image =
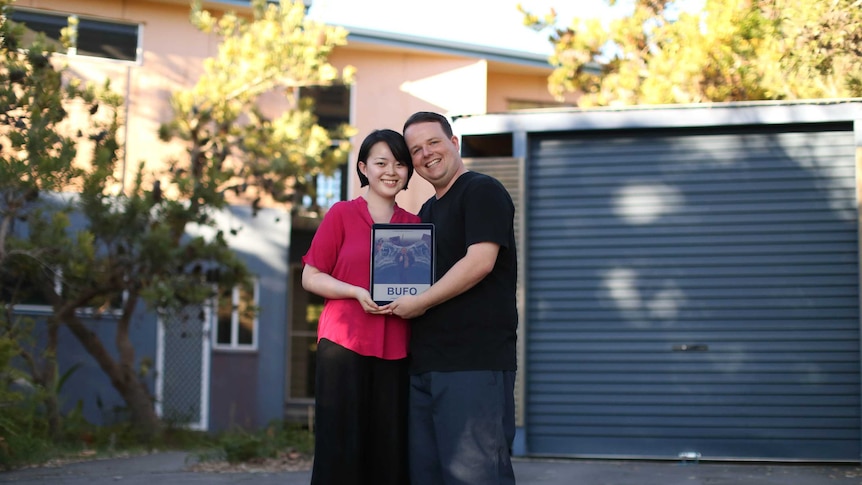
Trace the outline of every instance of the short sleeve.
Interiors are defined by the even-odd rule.
[[[514,205],[508,192],[503,185],[491,177],[482,177],[476,179],[465,192],[464,201],[466,236],[466,246],[482,242],[493,242],[505,248],[509,245],[511,231],[513,230],[514,210]]]
[[[303,263],[314,267],[323,273],[332,274],[337,260],[339,251],[343,245],[345,233],[344,220],[344,203],[340,202],[333,205],[324,217],[313,238],[309,249],[302,259]]]

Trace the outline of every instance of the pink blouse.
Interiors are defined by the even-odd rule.
[[[337,202],[328,211],[315,234],[309,250],[301,260],[305,263],[344,282],[367,289],[370,285],[371,228],[373,222],[364,197],[358,197],[352,200]],[[410,331],[409,323],[397,316],[373,315],[366,313],[356,299],[326,299],[319,321],[318,340],[325,338],[361,355],[377,357],[389,360],[401,359],[407,356]],[[420,223],[419,217],[396,206],[390,223]]]

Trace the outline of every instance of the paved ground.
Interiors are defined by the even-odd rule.
[[[714,463],[695,463],[630,461],[539,460],[530,459],[517,459],[515,469],[518,485],[854,485],[862,485],[862,468],[854,465],[810,464]],[[0,473],[0,483],[33,484],[104,485],[183,485],[206,484],[305,485],[309,483],[310,473],[306,471],[273,473],[207,473],[186,471],[187,455],[179,452],[167,452],[143,456],[74,463],[54,468],[29,469]]]

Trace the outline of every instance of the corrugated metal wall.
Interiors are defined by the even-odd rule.
[[[544,455],[667,458],[689,451],[708,458],[860,460],[859,281],[854,139],[851,122],[811,125],[779,125],[681,130],[620,130],[533,134],[529,138],[527,172],[527,347],[526,440],[529,454]]]
[[[524,190],[523,161],[517,158],[505,157],[486,157],[484,158],[464,158],[465,165],[468,169],[489,175],[500,181],[507,190],[512,198],[516,210],[514,222],[514,229],[517,248],[517,259],[519,271],[517,289],[517,297],[519,308],[519,337],[517,347],[519,365],[525,361],[524,319],[523,314],[525,306],[524,299],[524,234],[523,230],[525,217],[524,210]],[[518,372],[516,376],[515,391],[516,417],[516,426],[520,427],[524,425],[524,400],[525,372]]]

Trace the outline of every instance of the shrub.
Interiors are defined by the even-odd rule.
[[[210,448],[198,453],[197,457],[199,461],[209,461],[222,460],[232,463],[251,462],[274,458],[285,452],[296,452],[307,455],[313,453],[314,443],[314,437],[312,432],[297,424],[276,421],[271,423],[264,429],[260,431],[251,431],[240,429],[231,430],[216,437],[214,448]]]

